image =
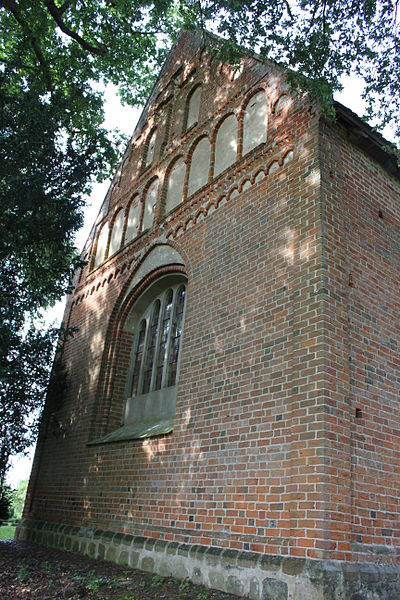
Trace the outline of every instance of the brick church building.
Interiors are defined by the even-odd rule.
[[[337,121],[329,121],[310,97],[291,94],[282,68],[245,57],[238,68],[215,63],[196,33],[182,33],[163,67],[104,202],[83,253],[87,265],[76,275],[75,288],[67,303],[63,325],[77,329],[62,351],[69,385],[56,405],[49,400],[45,409],[19,537],[158,573],[184,578],[255,600],[399,600],[400,592],[400,172],[383,139],[346,108],[336,103]]]

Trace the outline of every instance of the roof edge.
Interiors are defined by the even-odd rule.
[[[372,157],[378,163],[391,175],[400,181],[400,166],[398,163],[395,152],[397,148],[395,144],[391,143],[364,121],[354,112],[337,101],[333,101],[333,106],[335,110],[337,122],[341,124],[345,127],[349,141]]]

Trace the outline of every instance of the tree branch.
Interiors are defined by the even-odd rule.
[[[319,6],[319,1],[316,1],[314,7],[311,18],[309,22],[309,26],[307,32],[307,36],[314,24],[316,14],[318,10]]]
[[[140,30],[134,29],[126,16],[122,15],[118,8],[116,4],[113,0],[108,0],[110,4],[117,13],[119,18],[126,24],[133,36],[143,36],[156,35],[160,34],[164,32],[162,28],[154,30]]]
[[[13,61],[15,62],[11,63],[11,65],[8,61],[1,59],[0,60],[0,64],[4,65],[7,69],[9,73],[11,71],[15,68],[34,72],[35,68],[34,66],[26,64],[22,62]]]
[[[27,25],[19,11],[19,7],[14,0],[0,0],[0,5],[11,13],[15,19],[19,24],[30,42],[41,67],[46,83],[48,90],[52,92],[52,84],[49,69],[43,54],[32,30]]]
[[[65,0],[65,1],[58,9],[58,11],[60,15],[64,14],[64,12],[68,9],[72,2],[72,0]]]
[[[60,30],[64,33],[69,37],[74,40],[85,50],[95,55],[104,56],[106,52],[106,49],[104,45],[94,46],[88,42],[78,34],[72,30],[63,22],[62,18],[62,14],[56,6],[52,0],[44,0],[44,4],[45,4],[50,14],[58,26]]]
[[[199,10],[200,21],[200,25],[201,27],[203,44],[207,43],[206,42],[205,30],[204,21],[203,12],[201,4],[201,0],[198,0],[197,2]]]
[[[290,6],[288,0],[283,0],[283,1],[285,5],[289,16],[292,21],[293,21],[293,14]]]

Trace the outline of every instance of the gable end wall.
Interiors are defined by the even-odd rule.
[[[177,75],[168,146],[156,149],[157,160],[146,171],[140,172],[142,146],[152,125],[141,122],[135,139],[137,158],[127,165],[105,219],[110,219],[121,206],[126,212],[133,194],[142,196],[154,175],[160,178],[160,193],[153,227],[133,240],[95,270],[84,270],[67,307],[65,322],[79,331],[63,350],[70,384],[60,410],[45,409],[20,537],[161,573],[172,574],[250,598],[321,599],[395,597],[400,581],[391,566],[398,558],[398,463],[399,453],[397,352],[399,340],[397,285],[398,279],[399,185],[346,139],[345,131],[322,121],[313,103],[289,97],[281,71],[248,60],[240,79],[230,82],[228,67],[211,68],[201,53],[179,71],[194,78],[187,84]],[[87,446],[90,441],[120,426],[131,339],[117,335],[127,293],[136,294],[151,280],[151,272],[134,290],[128,291],[137,271],[154,246],[171,246],[183,260],[179,268],[188,276],[188,292],[174,432],[153,438]],[[214,133],[224,114],[237,113],[241,138],[241,114],[248,98],[260,87],[268,92],[268,141],[238,160],[221,174],[206,185],[165,217],[162,190],[169,167],[179,155],[189,162],[194,143],[205,134],[215,143]],[[183,135],[177,124],[184,115],[184,97],[203,70],[201,122]],[[168,101],[155,113],[150,102],[146,110],[163,122]],[[156,89],[168,88],[167,67]],[[175,49],[177,64],[186,46],[178,44]],[[379,205],[385,218],[376,216]]]

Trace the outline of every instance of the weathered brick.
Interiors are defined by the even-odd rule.
[[[315,584],[340,578],[327,561],[398,562],[400,537],[399,481],[395,467],[400,438],[400,293],[400,176],[377,136],[341,107],[335,123],[328,121],[310,98],[291,95],[282,69],[245,58],[242,72],[236,80],[229,66],[210,63],[193,34],[183,34],[167,63],[136,129],[120,171],[104,203],[83,255],[88,260],[66,305],[65,324],[78,329],[62,350],[70,379],[55,420],[45,409],[25,513],[30,519],[55,523],[46,533],[48,545],[62,545],[65,534],[78,535],[77,527],[89,523],[100,552],[113,561],[117,556],[111,540],[153,553],[166,547],[166,557],[220,564],[221,556],[232,561],[234,551],[257,554],[257,568],[290,577],[307,576]],[[126,389],[134,336],[129,326],[132,306],[156,279],[178,274],[187,277],[187,299],[173,431],[155,436],[92,445],[88,443],[118,429],[125,410]],[[159,180],[154,222],[94,268],[93,258],[101,226],[122,222],[126,230],[131,202],[142,218],[148,190],[157,176]],[[266,139],[243,155],[244,113],[254,95],[264,89],[268,106]],[[224,117],[237,115],[237,160],[214,178],[216,139]],[[188,197],[189,170],[197,143],[209,137],[210,161],[204,186]],[[181,157],[186,166],[182,202],[165,215],[169,173]],[[198,122],[186,131],[187,98],[199,83],[202,91]],[[285,582],[266,577],[261,585],[254,578],[250,594],[288,594]],[[167,250],[177,258],[171,263],[152,263],[154,256]],[[254,564],[247,554],[238,554],[237,567],[253,570]],[[147,151],[156,126],[154,160],[146,166]],[[131,551],[130,565],[155,566]],[[219,571],[210,576],[211,585],[224,586]],[[81,552],[91,552],[94,543],[81,539]],[[351,569],[344,574],[349,586],[354,577]],[[315,567],[304,566],[303,559],[314,559]]]

